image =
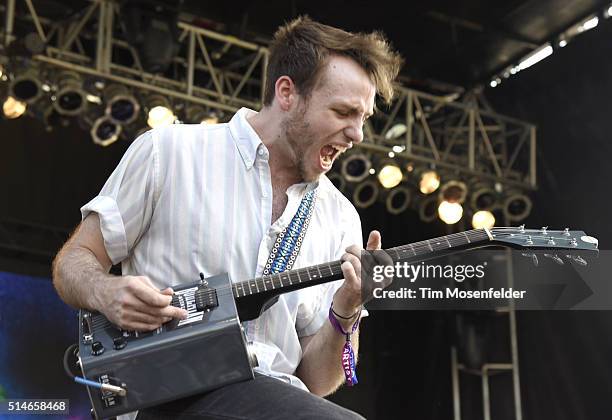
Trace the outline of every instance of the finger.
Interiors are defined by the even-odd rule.
[[[160,327],[160,324],[150,324],[138,322],[130,322],[121,326],[122,329],[132,331],[153,331]]]
[[[161,293],[165,295],[172,296],[174,293],[173,289],[170,287],[168,287],[160,291]]]
[[[353,254],[347,252],[347,253],[343,254],[342,258],[343,264],[348,262],[349,263],[350,263],[356,273],[361,273],[361,262],[360,257],[356,256]]]
[[[358,257],[360,256],[362,249],[360,246],[356,245],[351,245],[345,249],[345,252],[352,254]]]
[[[185,310],[177,307],[172,306],[168,306],[163,308],[159,308],[151,307],[142,304],[142,306],[134,307],[134,309],[138,311],[160,319],[163,318],[168,318],[185,319],[189,313]]]
[[[131,311],[125,314],[124,319],[132,323],[136,322],[144,324],[155,325],[160,325],[163,323],[164,317],[157,317],[146,313],[134,311]]]
[[[366,248],[368,250],[372,250],[381,249],[382,244],[380,232],[374,230],[370,232]]]
[[[168,306],[171,302],[171,296],[163,294],[156,289],[150,287],[146,284],[141,281],[136,281],[130,283],[128,287],[140,300],[146,304],[151,306],[160,308]]]
[[[350,262],[346,261],[341,264],[341,268],[345,279],[345,284],[349,284],[351,288],[355,289],[355,285],[358,289],[359,285],[359,279],[356,273],[354,266]]]

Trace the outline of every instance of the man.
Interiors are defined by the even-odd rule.
[[[132,144],[99,195],[81,209],[84,220],[54,261],[54,283],[60,295],[69,305],[100,311],[115,324],[125,329],[152,330],[173,318],[185,317],[183,310],[170,306],[173,285],[191,281],[201,272],[208,276],[226,272],[237,282],[261,275],[278,233],[289,224],[305,195],[316,190],[316,199],[309,224],[294,269],[342,258],[344,280],[288,293],[253,322],[244,322],[249,339],[253,341],[260,366],[255,380],[232,385],[201,395],[142,411],[138,418],[176,418],[181,416],[213,418],[353,418],[357,415],[320,398],[335,390],[346,380],[341,355],[347,343],[346,333],[357,327],[362,305],[360,282],[361,229],[359,217],[353,206],[325,177],[337,156],[363,140],[362,124],[374,111],[376,92],[388,103],[393,95],[392,84],[402,62],[380,34],[352,34],[301,17],[279,29],[271,47],[263,110],[258,113],[242,108],[227,125],[177,125],[147,132]],[[367,249],[379,249],[382,243],[378,232],[370,233]],[[121,262],[123,276],[108,275],[111,265]],[[356,354],[358,346],[356,330],[349,339]],[[335,318],[327,321],[330,304]]]

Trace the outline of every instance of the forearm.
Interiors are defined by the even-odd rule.
[[[324,324],[308,343],[306,347],[301,361],[296,371],[296,375],[303,381],[312,393],[320,396],[324,396],[332,393],[344,383],[345,379],[342,363],[343,348],[346,342],[346,336],[335,330],[328,320]],[[357,360],[359,328],[351,335],[351,343]],[[344,331],[350,331],[352,324],[350,325],[343,325]]]
[[[67,244],[56,257],[53,263],[53,283],[59,295],[65,303],[75,308],[83,308],[93,310],[99,310],[99,296],[100,290],[113,276],[108,273],[108,270],[103,267],[92,252],[86,248],[74,246]]]

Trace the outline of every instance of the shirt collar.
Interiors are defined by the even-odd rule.
[[[248,116],[256,114],[256,112],[247,108],[241,108],[232,118],[229,123],[230,132],[245,166],[248,170],[253,167],[257,154],[256,154],[258,147],[266,148],[260,138],[251,125],[247,120]]]

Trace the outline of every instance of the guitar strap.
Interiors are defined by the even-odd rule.
[[[316,188],[307,192],[302,199],[295,214],[289,224],[279,233],[273,246],[263,271],[263,275],[277,274],[291,269],[298,255],[312,215],[317,196],[317,189]]]

